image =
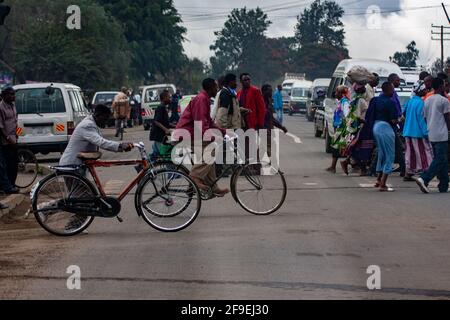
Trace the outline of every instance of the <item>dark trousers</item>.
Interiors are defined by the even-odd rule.
[[[436,143],[431,143],[433,148],[434,157],[432,162],[428,170],[421,175],[421,177],[427,186],[436,176],[439,180],[439,192],[447,192],[449,188],[449,182],[448,167],[449,169],[448,160],[448,142],[438,142]]]
[[[17,177],[18,171],[18,151],[17,146],[13,145],[1,146],[1,156],[0,161],[3,164],[6,171],[6,177],[9,183],[9,186],[6,181],[0,182],[1,186],[4,191],[8,191],[12,189],[15,185]],[[2,175],[1,172],[2,171],[0,168],[0,175]],[[4,180],[4,178],[0,178],[0,180]],[[5,176],[3,173],[3,177]]]
[[[404,149],[404,145],[402,141],[399,133],[396,133],[395,144],[395,163],[399,164],[400,168],[400,172],[404,174],[406,171],[406,167]]]

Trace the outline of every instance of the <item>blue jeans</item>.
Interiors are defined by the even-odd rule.
[[[421,175],[421,177],[427,186],[436,176],[439,180],[439,192],[448,192],[449,187],[448,164],[448,141],[442,142],[431,143],[433,148],[434,158],[428,170]]]
[[[284,114],[282,107],[281,109],[277,109],[276,111],[277,119],[281,124],[283,124],[283,120]]]

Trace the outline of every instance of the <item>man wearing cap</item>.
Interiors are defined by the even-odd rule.
[[[11,87],[5,87],[1,93],[2,100],[0,103],[0,140],[1,144],[0,165],[0,186],[6,194],[12,194],[20,192],[15,186],[18,170],[17,139],[18,141],[17,133],[18,117],[15,105],[15,90]]]

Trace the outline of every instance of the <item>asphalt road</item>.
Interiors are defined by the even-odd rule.
[[[324,153],[324,140],[314,138],[312,125],[301,116],[287,117],[286,123],[290,131],[302,139],[303,144],[297,144],[290,138],[282,136],[281,163],[288,181],[289,191],[285,205],[276,215],[265,217],[253,216],[245,212],[230,197],[204,203],[198,220],[185,231],[174,234],[163,234],[152,229],[136,215],[132,195],[126,198],[121,216],[126,220],[121,224],[114,220],[96,220],[86,234],[67,239],[56,238],[43,231],[31,217],[27,220],[20,219],[27,208],[21,207],[16,218],[5,218],[0,224],[0,299],[19,299],[317,299],[450,299],[450,227],[450,196],[437,194],[422,195],[413,183],[405,183],[397,176],[390,181],[398,191],[384,195],[371,188],[374,180],[357,176],[330,175],[323,170],[330,164],[330,156]],[[114,189],[126,183],[133,174],[132,168],[104,170],[102,176],[109,187]],[[369,291],[366,284],[368,279],[367,268],[372,265],[380,266],[382,290]],[[67,268],[72,265],[80,266],[81,273],[81,290],[67,290]],[[128,140],[144,141],[149,145],[147,132],[132,130],[125,135]],[[123,158],[124,155],[107,154],[105,158]]]

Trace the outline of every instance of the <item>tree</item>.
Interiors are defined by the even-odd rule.
[[[178,89],[179,89],[185,94],[196,94],[202,89],[201,86],[202,82],[207,76],[207,66],[200,60],[196,58],[191,59],[187,59],[185,63],[180,67],[180,70],[175,71],[163,78],[157,80],[161,82],[167,82],[174,83]]]
[[[308,9],[307,7],[298,18],[295,35],[295,49],[293,52],[293,63],[295,72],[305,73],[309,79],[313,79],[321,77],[330,77],[338,63],[344,59],[349,58],[345,43],[345,34],[342,19],[344,11],[335,1],[325,1],[315,0]]]
[[[121,26],[105,12],[101,6],[89,0],[80,0],[76,3],[81,7],[81,12],[90,12],[82,16],[82,30],[69,30],[66,26],[66,11],[68,6],[73,3],[69,0],[17,0],[12,2],[12,12],[6,23],[7,30],[2,30],[2,37],[6,41],[2,56],[16,71],[20,83],[28,80],[46,82],[71,82],[86,88],[116,88],[127,81],[127,71],[129,63],[129,55],[127,51],[126,43]]]
[[[113,16],[121,22],[125,30],[125,36],[128,42],[128,46],[132,52],[132,69],[135,76],[148,82],[156,79],[158,75],[164,76],[177,69],[186,61],[182,44],[186,30],[181,24],[182,20],[174,6],[173,0],[137,0],[133,1],[123,0],[96,0]]]
[[[255,83],[260,83],[264,77],[265,72],[263,67],[266,62],[266,38],[265,34],[271,22],[266,14],[259,8],[248,10],[245,7],[241,9],[234,9],[230,14],[222,30],[215,33],[217,39],[210,48],[215,52],[215,56],[211,58],[212,72],[216,77],[226,72],[240,72],[244,71],[252,74]]]
[[[432,64],[431,69],[431,74],[435,76],[440,72],[444,71],[445,72],[448,74],[450,73],[450,57],[447,57],[447,58],[443,67],[442,64],[442,63],[440,58],[436,59],[436,61]]]
[[[343,60],[349,58],[347,49],[338,48],[327,44],[306,44],[294,54],[294,65],[297,72],[305,73],[309,79],[326,78],[330,78],[338,63]]]
[[[342,19],[344,12],[343,8],[333,1],[325,1],[315,0],[310,7],[305,9],[302,14],[298,18],[298,22],[296,26],[295,38],[299,46],[310,44],[328,44],[334,47],[341,48],[345,48],[345,33]]]
[[[416,43],[417,42],[413,41],[406,47],[407,51],[405,52],[396,52],[393,57],[390,57],[390,60],[395,63],[402,67],[415,67],[417,66],[416,62],[419,56],[419,51],[416,46]]]

